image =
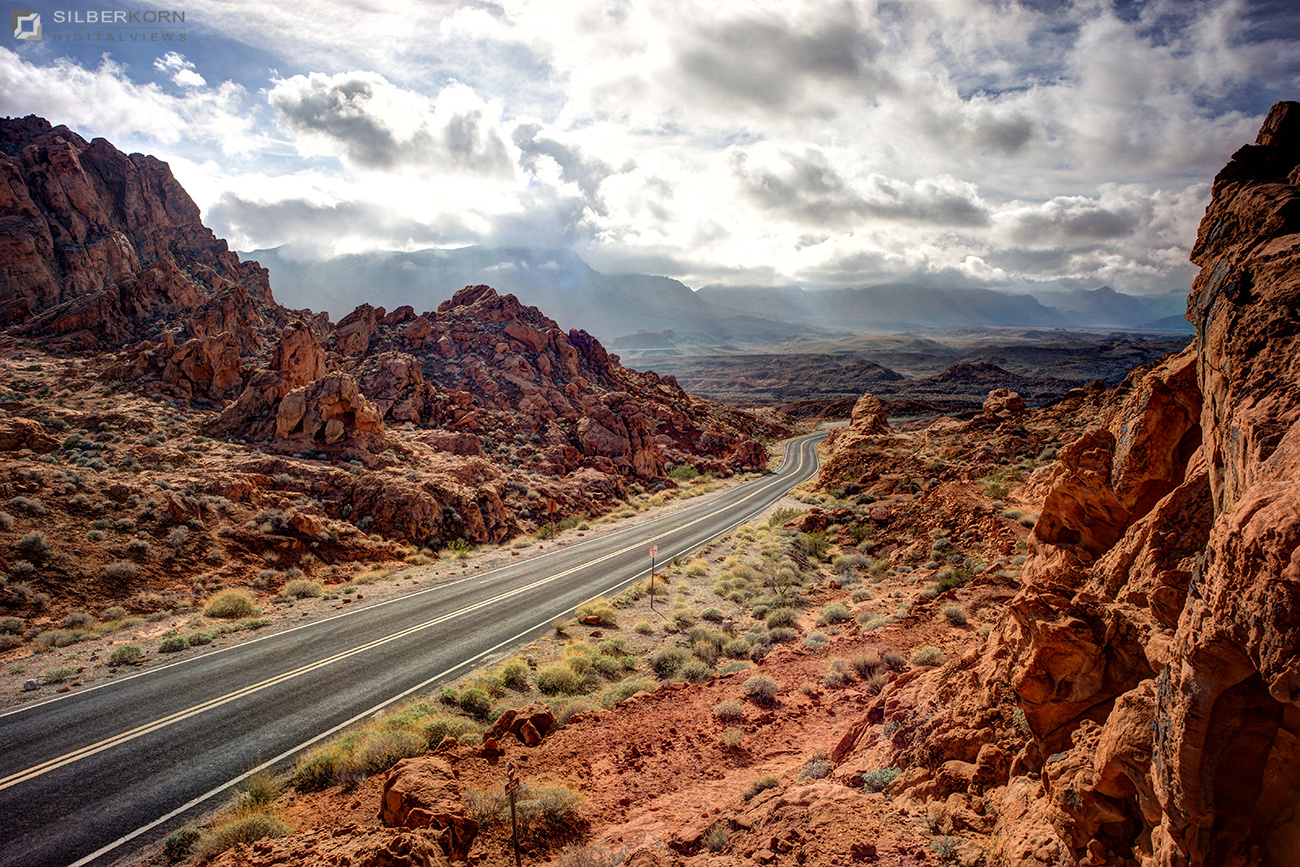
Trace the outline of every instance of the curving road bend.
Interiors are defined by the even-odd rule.
[[[179,827],[189,812],[263,767],[280,763],[344,727],[408,696],[423,694],[549,629],[552,621],[591,597],[612,592],[649,573],[648,545],[658,545],[660,563],[686,553],[742,524],[817,471],[816,446],[825,432],[790,441],[780,470],[662,517],[501,568],[180,661],[0,714],[0,867],[62,867],[109,863]]]

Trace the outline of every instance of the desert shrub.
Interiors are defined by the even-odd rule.
[[[696,558],[688,565],[685,571],[688,576],[697,577],[705,577],[708,573],[708,566],[707,561],[703,558]]]
[[[0,619],[0,633],[16,635],[20,635],[26,630],[26,622],[21,618],[13,616],[7,616]]]
[[[714,715],[719,719],[725,721],[739,721],[745,719],[745,714],[744,705],[739,700],[731,699],[720,703],[714,706],[713,711]]]
[[[483,689],[471,688],[463,691],[459,697],[459,707],[465,712],[474,718],[482,720],[487,718],[491,714],[492,708],[491,697]]]
[[[646,621],[639,621],[633,628],[637,634],[646,635],[654,634],[654,629],[653,625]]]
[[[867,679],[884,666],[878,653],[872,649],[852,657],[849,661],[849,665],[857,674],[859,678]]]
[[[128,555],[143,558],[149,556],[152,551],[152,545],[146,540],[138,537],[130,539],[126,547]]]
[[[7,512],[0,511],[0,530],[8,531],[12,529],[15,520],[12,515]]]
[[[686,663],[678,673],[685,680],[692,683],[701,683],[707,680],[713,674],[714,670],[710,665],[703,661],[697,659]]]
[[[617,628],[618,624],[617,610],[605,600],[593,600],[578,606],[575,612],[575,617],[577,621],[585,623],[589,617],[595,622],[588,625],[598,625],[605,628]]]
[[[30,515],[44,515],[48,513],[48,507],[38,498],[29,498],[20,496],[16,496],[10,499],[9,504],[14,509]]]
[[[800,636],[799,630],[791,627],[778,627],[768,631],[768,636],[773,643],[787,643],[795,640]]]
[[[558,663],[539,670],[536,679],[537,688],[543,693],[549,695],[577,695],[586,691],[583,678],[566,663]]]
[[[109,666],[134,665],[139,665],[143,660],[143,651],[138,645],[132,644],[127,644],[114,649],[110,655],[109,660]]]
[[[78,672],[76,666],[61,666],[43,673],[41,677],[42,683],[48,684],[61,683],[76,675]]]
[[[820,632],[814,631],[805,637],[803,644],[806,647],[813,649],[819,649],[825,647],[829,644],[829,640],[826,635]]]
[[[425,740],[412,732],[402,730],[378,731],[356,747],[352,755],[341,767],[338,775],[345,781],[359,780],[387,770],[404,758],[419,755],[427,749]]]
[[[697,478],[699,474],[697,470],[689,464],[680,464],[671,469],[667,472],[668,477],[678,482],[689,482]]]
[[[772,700],[780,690],[779,684],[774,679],[767,675],[755,675],[745,680],[742,686],[742,693],[748,698],[756,702],[764,702]]]
[[[79,610],[70,613],[64,617],[61,623],[61,627],[66,629],[71,628],[83,628],[88,626],[94,622],[94,618],[87,612],[83,610]]]
[[[415,723],[415,727],[429,749],[434,748],[446,737],[450,736],[461,742],[473,742],[481,738],[482,732],[481,726],[460,716],[434,713],[420,719]]]
[[[779,784],[779,779],[774,775],[769,774],[760,777],[751,783],[744,793],[742,793],[742,798],[747,801],[764,791],[777,787]]]
[[[8,651],[22,645],[23,641],[20,636],[6,633],[0,633],[0,652]]]
[[[319,791],[334,784],[342,763],[342,752],[337,746],[331,745],[307,754],[298,759],[291,784],[300,791]]]
[[[653,654],[649,660],[652,668],[657,676],[662,679],[666,679],[675,675],[690,660],[691,655],[686,649],[678,647],[665,647]]]
[[[286,582],[280,594],[286,598],[304,599],[321,597],[323,593],[322,585],[317,582],[307,579],[299,578]]]
[[[729,658],[738,659],[742,659],[748,656],[751,646],[750,642],[743,638],[738,637],[727,642],[722,649],[722,654]]]
[[[725,728],[720,737],[720,741],[725,747],[734,749],[740,746],[743,741],[744,735],[744,729],[737,726]]]
[[[836,602],[827,606],[823,611],[821,617],[822,624],[836,624],[845,622],[851,619],[851,614],[849,609],[843,602]]]
[[[237,845],[254,842],[261,839],[279,837],[291,833],[291,829],[281,820],[266,813],[258,812],[235,819],[228,823],[219,825],[201,839],[195,848],[202,859],[210,859]]]
[[[855,603],[859,603],[869,601],[873,598],[873,594],[871,590],[865,587],[858,587],[853,590],[851,594],[851,600]]]
[[[889,767],[863,773],[861,777],[863,790],[870,793],[880,793],[891,784],[901,773],[901,769],[896,767]]]
[[[26,556],[38,561],[44,559],[49,555],[51,548],[44,532],[36,529],[23,535],[17,545],[18,550]]]
[[[135,577],[138,572],[138,567],[135,563],[128,561],[115,561],[104,566],[102,572],[105,578],[117,581],[122,581],[129,580]]]
[[[764,619],[765,625],[770,629],[781,627],[793,627],[797,622],[797,612],[792,608],[782,606],[769,611]]]
[[[182,526],[173,528],[168,535],[167,542],[168,546],[177,551],[183,547],[188,537],[188,529]]]
[[[515,659],[507,662],[501,669],[500,676],[503,684],[509,688],[525,692],[529,687],[528,678],[529,668],[523,661]]]
[[[702,620],[713,622],[721,622],[726,618],[722,611],[714,607],[707,607],[699,614]]]
[[[885,666],[893,670],[901,670],[907,667],[907,659],[897,652],[891,650],[887,650],[880,654],[880,657]]]
[[[626,679],[610,686],[603,691],[600,696],[600,703],[606,707],[612,707],[619,702],[627,699],[639,692],[653,692],[658,686],[657,682],[646,677],[641,676]]]
[[[20,559],[14,562],[10,567],[9,576],[10,580],[17,581],[27,581],[31,580],[35,577],[37,570],[34,564],[29,561]]]
[[[243,591],[235,590],[228,590],[220,593],[211,599],[205,607],[204,616],[223,619],[234,619],[257,616],[261,612],[251,595]]]
[[[949,623],[955,626],[965,625],[968,620],[968,615],[964,608],[954,603],[946,605],[942,608],[942,613]]]
[[[183,651],[190,646],[190,642],[188,638],[183,636],[170,636],[159,642],[158,649],[159,653],[171,653]]]
[[[932,646],[925,646],[915,651],[912,655],[910,659],[911,664],[917,666],[938,666],[942,661],[942,653],[939,648]]]
[[[184,828],[176,831],[167,837],[164,846],[163,853],[168,864],[177,864],[189,859],[196,845],[201,840],[202,835],[198,830],[190,828]]]
[[[944,835],[934,837],[928,848],[942,861],[950,861],[956,859],[958,852],[958,842],[955,838]]]
[[[115,605],[105,608],[101,616],[103,620],[108,621],[122,620],[127,616],[127,612],[123,607]]]
[[[818,750],[802,767],[798,774],[797,779],[822,779],[828,776],[833,767],[824,751]]]
[[[713,826],[706,835],[704,839],[704,845],[707,850],[712,853],[719,853],[725,850],[730,842],[730,829],[726,824],[720,823]]]

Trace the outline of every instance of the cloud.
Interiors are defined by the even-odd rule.
[[[988,212],[972,185],[959,183],[950,177],[920,180],[912,184],[873,174],[854,184],[841,175],[822,150],[807,147],[802,153],[781,152],[778,156],[766,149],[755,148],[760,160],[751,161],[750,152],[736,151],[731,168],[748,198],[770,211],[781,213],[798,222],[815,226],[843,226],[854,220],[870,218],[953,226],[979,226],[988,222]]]
[[[179,86],[186,87],[205,87],[207,83],[203,76],[197,72],[194,64],[177,52],[168,52],[162,57],[154,60],[154,68],[170,76],[172,81]]]
[[[432,103],[421,94],[396,86],[376,72],[353,71],[331,75],[312,73],[278,81],[267,96],[283,124],[298,135],[302,151],[312,154],[333,152],[357,167],[376,170],[463,171],[486,176],[511,176],[515,167],[500,122],[500,109],[482,100],[467,86],[454,83],[444,88]]]

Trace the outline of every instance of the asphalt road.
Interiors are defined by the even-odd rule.
[[[264,637],[233,645],[0,714],[0,867],[108,864],[184,824],[187,814],[262,767],[281,763],[342,728],[410,695],[424,694],[548,630],[552,621],[593,596],[609,593],[649,573],[648,545],[657,544],[661,564],[735,528],[816,472],[818,434],[791,441],[780,470],[673,513],[517,563]]]

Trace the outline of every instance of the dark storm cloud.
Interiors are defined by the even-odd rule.
[[[322,204],[299,198],[291,198],[268,202],[256,201],[227,192],[209,209],[207,220],[219,234],[257,238],[267,247],[290,243],[309,247],[314,240],[323,239],[327,247],[336,240],[360,238],[387,241],[396,237],[409,239],[410,243],[429,246],[473,243],[477,239],[467,234],[460,222],[449,218],[439,225],[420,222],[399,213],[391,208],[368,202],[350,201]]]
[[[1131,234],[1141,226],[1149,208],[1141,202],[1122,202],[1108,208],[1088,199],[1060,197],[1031,209],[1021,209],[1010,213],[1007,223],[1010,238],[1018,244],[1053,243],[1073,246],[1083,244],[1117,239]]]
[[[791,219],[817,226],[835,226],[866,218],[873,218],[951,226],[981,226],[989,223],[989,212],[966,188],[958,190],[924,182],[913,185],[874,176],[860,187],[853,186],[840,174],[821,151],[810,147],[801,154],[782,153],[785,164],[777,168],[750,166],[746,154],[737,154],[732,163],[732,169],[746,194],[754,201],[769,211],[782,213]]]

